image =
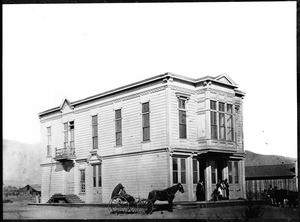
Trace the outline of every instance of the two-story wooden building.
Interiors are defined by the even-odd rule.
[[[42,202],[47,202],[54,193],[75,194],[87,203],[105,203],[109,202],[112,190],[119,183],[123,184],[127,192],[133,196],[147,198],[149,192],[154,189],[164,189],[179,182],[184,186],[185,192],[176,194],[175,201],[194,201],[197,182],[201,179],[205,184],[206,201],[211,198],[211,194],[219,179],[228,179],[230,186],[230,199],[245,198],[245,177],[243,137],[243,122],[242,101],[244,94],[228,75],[224,74],[214,77],[208,76],[196,79],[170,73],[166,73],[74,102],[64,99],[61,105],[38,114],[41,124],[41,136],[43,157],[42,168]]]

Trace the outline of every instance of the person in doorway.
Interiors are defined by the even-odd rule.
[[[225,182],[223,179],[221,182],[221,188],[222,196],[222,200],[223,200],[227,199],[226,192],[226,187]]]
[[[218,195],[218,200],[222,200],[222,192],[221,181],[220,179],[216,185],[216,187]]]
[[[229,200],[229,184],[227,179],[224,180],[224,181],[226,192],[226,199]]]
[[[196,193],[197,201],[204,201],[205,199],[205,197],[204,184],[202,180],[200,180],[197,185],[196,189]]]

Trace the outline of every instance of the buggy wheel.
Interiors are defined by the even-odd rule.
[[[127,213],[129,209],[129,204],[127,200],[123,197],[121,196],[117,196],[119,197],[113,197],[115,198],[111,199],[110,203],[110,207],[111,213]]]
[[[138,201],[137,206],[137,210],[139,214],[151,214],[153,210],[153,204],[150,200],[144,199],[140,199],[142,200]]]

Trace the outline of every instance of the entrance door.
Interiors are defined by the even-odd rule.
[[[241,197],[241,190],[240,177],[239,172],[238,161],[228,161],[228,173],[229,191],[229,198],[232,199],[237,199]]]
[[[196,201],[197,200],[196,193],[197,184],[200,180],[203,181],[205,188],[205,177],[206,161],[205,159],[201,159],[197,160],[195,157],[192,161],[193,161],[192,165],[193,169],[193,195],[192,200]]]
[[[92,202],[97,203],[102,203],[102,173],[101,164],[99,165],[93,165],[93,181]]]
[[[66,183],[67,188],[66,193],[69,194],[74,194],[74,167],[72,166],[66,166],[66,170],[67,176],[66,174],[66,179],[67,185]]]

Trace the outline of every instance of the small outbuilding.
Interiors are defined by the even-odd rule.
[[[19,194],[29,194],[33,196],[40,195],[41,195],[41,185],[37,184],[33,184],[35,185],[27,185],[24,187],[19,189]]]
[[[271,185],[280,189],[288,190],[293,191],[297,191],[297,185],[296,181],[297,179],[296,172],[295,168],[296,168],[295,164],[280,164],[276,165],[270,165],[250,166],[246,166],[245,169],[246,189],[248,193],[250,191],[257,194],[261,194],[265,192],[269,187]]]

